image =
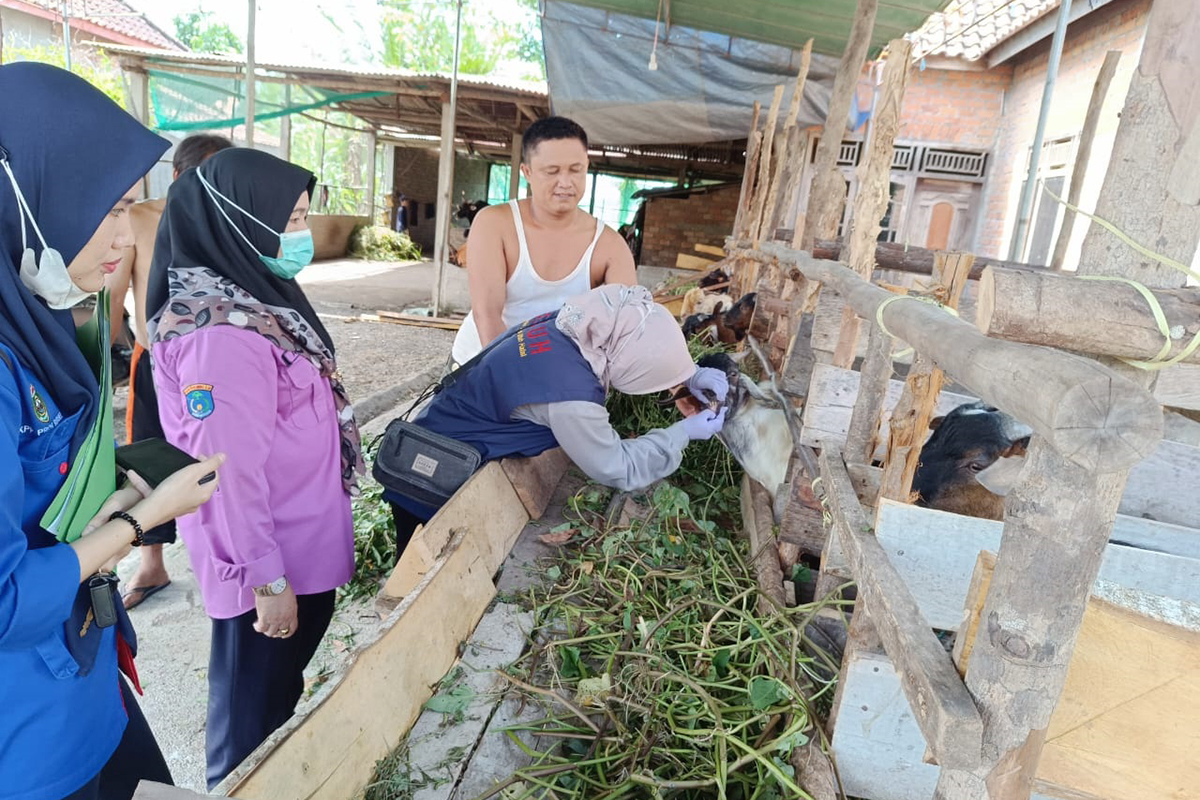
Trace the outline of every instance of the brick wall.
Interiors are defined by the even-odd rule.
[[[903,101],[898,139],[933,144],[956,145],[965,148],[990,149],[995,146],[1004,111],[1005,93],[1012,76],[1012,67],[1002,66],[988,71],[937,69],[915,69],[910,76]]]
[[[393,185],[396,190],[417,201],[419,205],[415,223],[410,228],[410,236],[430,254],[434,246],[435,232],[433,210],[436,206],[439,152],[434,149],[397,147],[395,152]],[[482,159],[470,158],[460,154],[456,156],[454,184],[452,199],[453,210],[457,208],[464,194],[468,200],[486,198],[490,162]]]
[[[685,198],[675,197],[656,197],[649,200],[647,205],[640,264],[661,267],[674,267],[677,253],[684,252],[695,254],[694,244],[699,243],[721,247],[732,230],[739,193],[739,186],[731,186],[705,193],[697,193]]]
[[[1151,0],[1117,0],[1069,26],[1046,130],[1046,141],[1079,134],[1098,71],[1108,50],[1122,50],[1122,57],[1108,95],[1097,131],[1081,199],[1082,208],[1092,209],[1103,182],[1125,98],[1139,56]],[[1012,60],[1012,81],[1007,96],[994,159],[990,166],[984,216],[980,225],[976,251],[980,255],[1006,257],[1015,225],[1021,187],[1027,167],[1027,157],[1034,135],[1048,63],[1049,43],[1048,39]],[[1065,265],[1071,267],[1076,263],[1085,228],[1077,224]]]

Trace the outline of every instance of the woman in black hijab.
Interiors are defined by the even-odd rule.
[[[223,489],[200,513],[178,521],[212,626],[206,744],[210,790],[291,715],[303,689],[303,673],[332,617],[335,590],[354,574],[354,546],[349,499],[363,464],[355,420],[335,367],[333,342],[294,277],[312,258],[312,240],[305,221],[314,179],[310,172],[261,152],[233,147],[182,174],[170,189],[156,244],[148,294],[154,374],[162,423],[168,440],[186,450],[227,452]]]
[[[142,777],[169,782],[170,774],[117,664],[131,676],[135,641],[108,570],[149,527],[193,510],[211,496],[217,482],[198,483],[220,463],[220,456],[179,472],[151,491],[145,486],[116,490],[111,440],[103,438],[110,406],[105,325],[95,325],[77,340],[70,307],[99,290],[132,238],[125,212],[136,197],[136,185],[168,146],[87,82],[60,69],[38,64],[0,65],[0,430],[0,710],[0,792],[29,800],[126,800]]]

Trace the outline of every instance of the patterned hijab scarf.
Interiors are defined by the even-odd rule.
[[[351,404],[337,369],[333,341],[295,279],[282,279],[270,272],[255,251],[271,255],[279,250],[278,236],[246,219],[233,207],[223,209],[239,230],[234,230],[203,185],[196,170],[188,170],[172,184],[157,235],[148,293],[148,308],[152,310],[150,333],[153,342],[170,340],[213,325],[230,325],[257,333],[281,349],[306,357],[317,367],[333,391],[340,433],[341,474],[344,487],[351,496],[357,495],[357,477],[365,472],[360,436]],[[276,231],[283,232],[300,192],[312,192],[314,177],[306,170],[259,151],[233,147],[211,156],[201,167],[208,185]]]

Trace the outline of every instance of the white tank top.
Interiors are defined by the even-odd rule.
[[[502,319],[506,329],[535,316],[558,309],[567,298],[587,292],[591,289],[590,265],[594,249],[604,229],[604,223],[598,219],[594,236],[575,269],[564,278],[553,281],[542,278],[535,270],[530,258],[517,199],[508,202],[512,211],[519,244],[519,258],[512,275],[506,283],[506,296]],[[468,313],[454,341],[452,353],[454,361],[461,365],[480,351],[482,347],[472,313]]]

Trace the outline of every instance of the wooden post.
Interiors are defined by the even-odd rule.
[[[889,199],[890,173],[894,150],[894,139],[899,129],[902,100],[909,70],[912,45],[907,40],[897,39],[889,43],[889,52],[872,127],[869,151],[858,169],[858,187],[849,235],[849,266],[869,281],[875,266],[875,247]],[[854,361],[860,325],[859,318],[848,308],[843,311],[842,327],[833,363],[848,369]]]
[[[760,226],[754,237],[759,241],[763,238],[774,238],[778,216],[777,201],[784,174],[797,171],[788,167],[804,162],[802,148],[806,149],[807,139],[798,135],[796,126],[811,60],[813,40],[810,38],[805,46],[791,101],[783,127],[783,146],[778,149],[777,162],[771,176],[770,188],[767,194]]]
[[[1142,360],[1157,356],[1166,341],[1158,326],[1150,303],[1137,289],[1125,283],[1091,280],[1066,274],[1028,272],[989,267],[979,282],[976,324],[984,334],[1010,340],[1056,347],[1092,354]],[[1200,328],[1200,288],[1156,289],[1151,293],[1162,310],[1170,329],[1171,355],[1178,353],[1192,342]],[[1200,363],[1199,350],[1184,360],[1190,363]]]
[[[911,489],[920,454],[944,381],[944,374],[927,354],[920,353],[906,377],[905,388],[889,422],[889,445],[882,481],[881,496],[902,502],[912,502]],[[957,309],[974,257],[969,254],[942,254],[934,273],[935,294],[948,308]]]
[[[886,393],[893,369],[891,354],[893,340],[872,322],[869,328],[867,354],[862,365],[860,383],[853,410],[845,448],[845,452],[852,463],[870,464],[878,443],[877,439]]]
[[[757,129],[761,109],[760,102],[754,101],[751,124],[747,139],[746,155],[737,209],[733,229],[733,235],[739,238],[744,236],[745,219],[747,215],[757,169],[758,149],[761,140],[761,136]]]
[[[1102,109],[1121,55],[1120,50],[1112,50],[1107,53],[1095,83],[1078,143],[1067,196],[1067,203],[1078,206]],[[1065,208],[1059,234],[1050,264],[1052,269],[1062,269],[1075,221],[1075,213],[1069,208]]]
[[[1127,474],[1124,470],[1100,474],[1071,463],[1040,438],[1034,438],[1026,457],[1025,478],[1007,498],[1003,537],[966,676],[966,685],[987,724],[984,728],[981,765],[973,769],[942,768],[934,800],[1016,800],[1029,797],[1050,718],[1061,694],[1089,593],[1097,575],[1105,545],[1110,534]]]
[[[126,86],[126,104],[131,114],[145,126],[149,127],[150,109],[149,76],[144,70],[128,70],[125,74],[129,77]],[[149,199],[149,174],[142,177],[142,199]]]
[[[937,251],[921,247],[893,243],[879,242],[876,246],[876,268],[917,274],[932,275]],[[987,267],[992,266],[1029,271],[1048,271],[1045,267],[984,257],[976,256],[969,278],[977,281]],[[848,252],[840,239],[824,239],[815,241],[810,252],[815,258],[831,260],[845,260],[849,258]],[[741,246],[748,247],[751,242],[745,241]]]
[[[246,42],[246,63],[245,67],[246,81],[245,119],[244,126],[246,147],[253,149],[255,142],[254,134],[256,111],[256,69],[255,52],[256,30],[256,0],[248,0],[248,24]]]
[[[1200,60],[1200,18],[1192,0],[1156,0],[1151,10],[1140,60],[1130,85],[1105,180],[1096,207],[1096,215],[1108,221],[1136,241],[1165,256],[1190,265],[1200,238],[1200,83],[1195,80],[1193,68]],[[1092,224],[1084,240],[1079,269],[1080,274],[1109,274],[1133,278],[1150,287],[1177,287],[1185,285],[1186,276],[1131,249],[1102,227]]]
[[[508,195],[508,199],[518,199],[519,195],[520,179],[520,167],[522,160],[523,134],[518,131],[513,131],[512,136],[510,170],[510,179]]]
[[[845,184],[836,163],[851,106],[855,99],[857,84],[862,72],[870,42],[879,0],[858,0],[854,21],[840,65],[836,74],[824,127],[817,150],[814,168],[814,179],[806,216],[806,224],[801,242],[803,249],[810,249],[815,238],[832,238],[836,236],[845,198]]]
[[[762,222],[763,213],[771,181],[772,165],[772,151],[784,86],[779,84],[775,89],[763,132],[758,168],[758,176],[753,190],[749,222],[750,235],[757,241]]]
[[[377,157],[376,151],[377,145],[377,133],[372,129],[368,134],[367,149],[368,147],[366,168],[367,172],[367,200],[368,218],[373,226],[376,222],[376,201],[377,179],[376,173]]]
[[[441,312],[443,301],[445,267],[448,260],[448,241],[452,201],[451,197],[453,189],[455,153],[454,143],[455,129],[455,110],[452,104],[447,100],[442,103],[441,120],[441,141],[438,172],[438,189],[435,215],[435,246],[434,251],[435,279],[432,296],[433,314],[437,317]]]

